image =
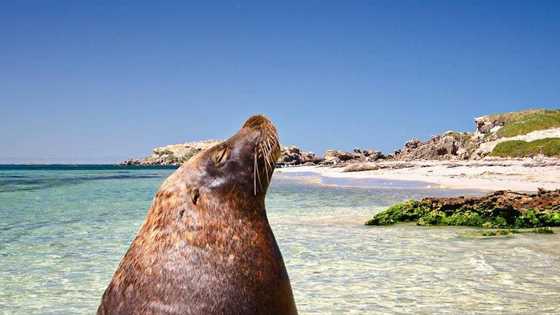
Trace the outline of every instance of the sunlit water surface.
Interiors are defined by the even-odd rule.
[[[523,234],[508,238],[475,239],[464,236],[468,228],[401,225],[386,227],[369,227],[362,225],[372,214],[395,202],[430,195],[454,195],[462,192],[431,189],[420,183],[403,183],[376,181],[362,182],[358,184],[369,188],[335,187],[331,185],[353,186],[351,182],[314,178],[309,174],[292,175],[276,174],[267,198],[268,215],[285,260],[300,314],[556,314],[560,312],[560,235]],[[117,265],[143,220],[157,187],[174,170],[166,169],[129,169],[110,167],[86,167],[16,168],[0,167],[0,312],[7,314],[93,314],[101,296]]]

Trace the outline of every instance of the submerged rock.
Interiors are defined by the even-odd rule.
[[[479,197],[425,198],[419,201],[412,200],[397,204],[375,215],[371,220],[367,221],[365,225],[388,225],[401,222],[414,222],[418,225],[449,225],[472,226],[490,228],[531,228],[553,226],[560,226],[560,190],[548,191],[541,190],[534,194],[520,193],[509,191],[498,191]]]
[[[414,167],[414,164],[407,162],[390,163],[376,162],[366,162],[362,163],[351,163],[344,167],[343,172],[355,172],[366,171],[386,169],[397,169],[410,168]]]
[[[510,237],[516,234],[530,233],[545,234],[555,234],[554,230],[550,227],[536,227],[538,228],[526,229],[487,229],[471,230],[460,233],[463,237],[472,238],[483,238],[506,237]]]

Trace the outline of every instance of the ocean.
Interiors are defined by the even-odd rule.
[[[422,183],[386,181],[353,181],[321,178],[313,174],[278,174],[274,176],[267,198],[267,214],[284,257],[300,314],[560,314],[560,234],[517,234],[511,237],[491,238],[473,238],[465,235],[473,228],[457,227],[421,227],[410,224],[381,227],[364,226],[365,220],[393,203],[411,198],[481,193],[476,191],[455,191],[430,188]],[[0,314],[93,314],[114,271],[142,222],[159,185],[174,170],[170,168],[136,168],[102,165],[64,165],[36,166],[0,166]]]

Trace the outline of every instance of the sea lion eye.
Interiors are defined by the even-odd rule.
[[[227,147],[223,147],[216,152],[214,153],[213,157],[212,157],[215,164],[218,165],[224,163],[227,159],[229,154],[228,149]]]

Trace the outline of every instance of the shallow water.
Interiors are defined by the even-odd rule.
[[[386,227],[367,227],[362,224],[372,214],[397,201],[429,195],[455,195],[458,191],[445,191],[426,188],[420,183],[367,182],[367,188],[343,188],[331,186],[342,183],[305,174],[300,178],[295,175],[275,176],[267,198],[269,219],[283,253],[300,314],[556,314],[560,312],[560,234],[549,235],[525,234],[507,238],[474,239],[462,236],[468,228],[401,225]],[[0,314],[94,314],[102,293],[142,221],[158,186],[173,169],[127,169],[111,167],[71,167],[19,169],[0,167]],[[353,186],[343,181],[344,186]]]

